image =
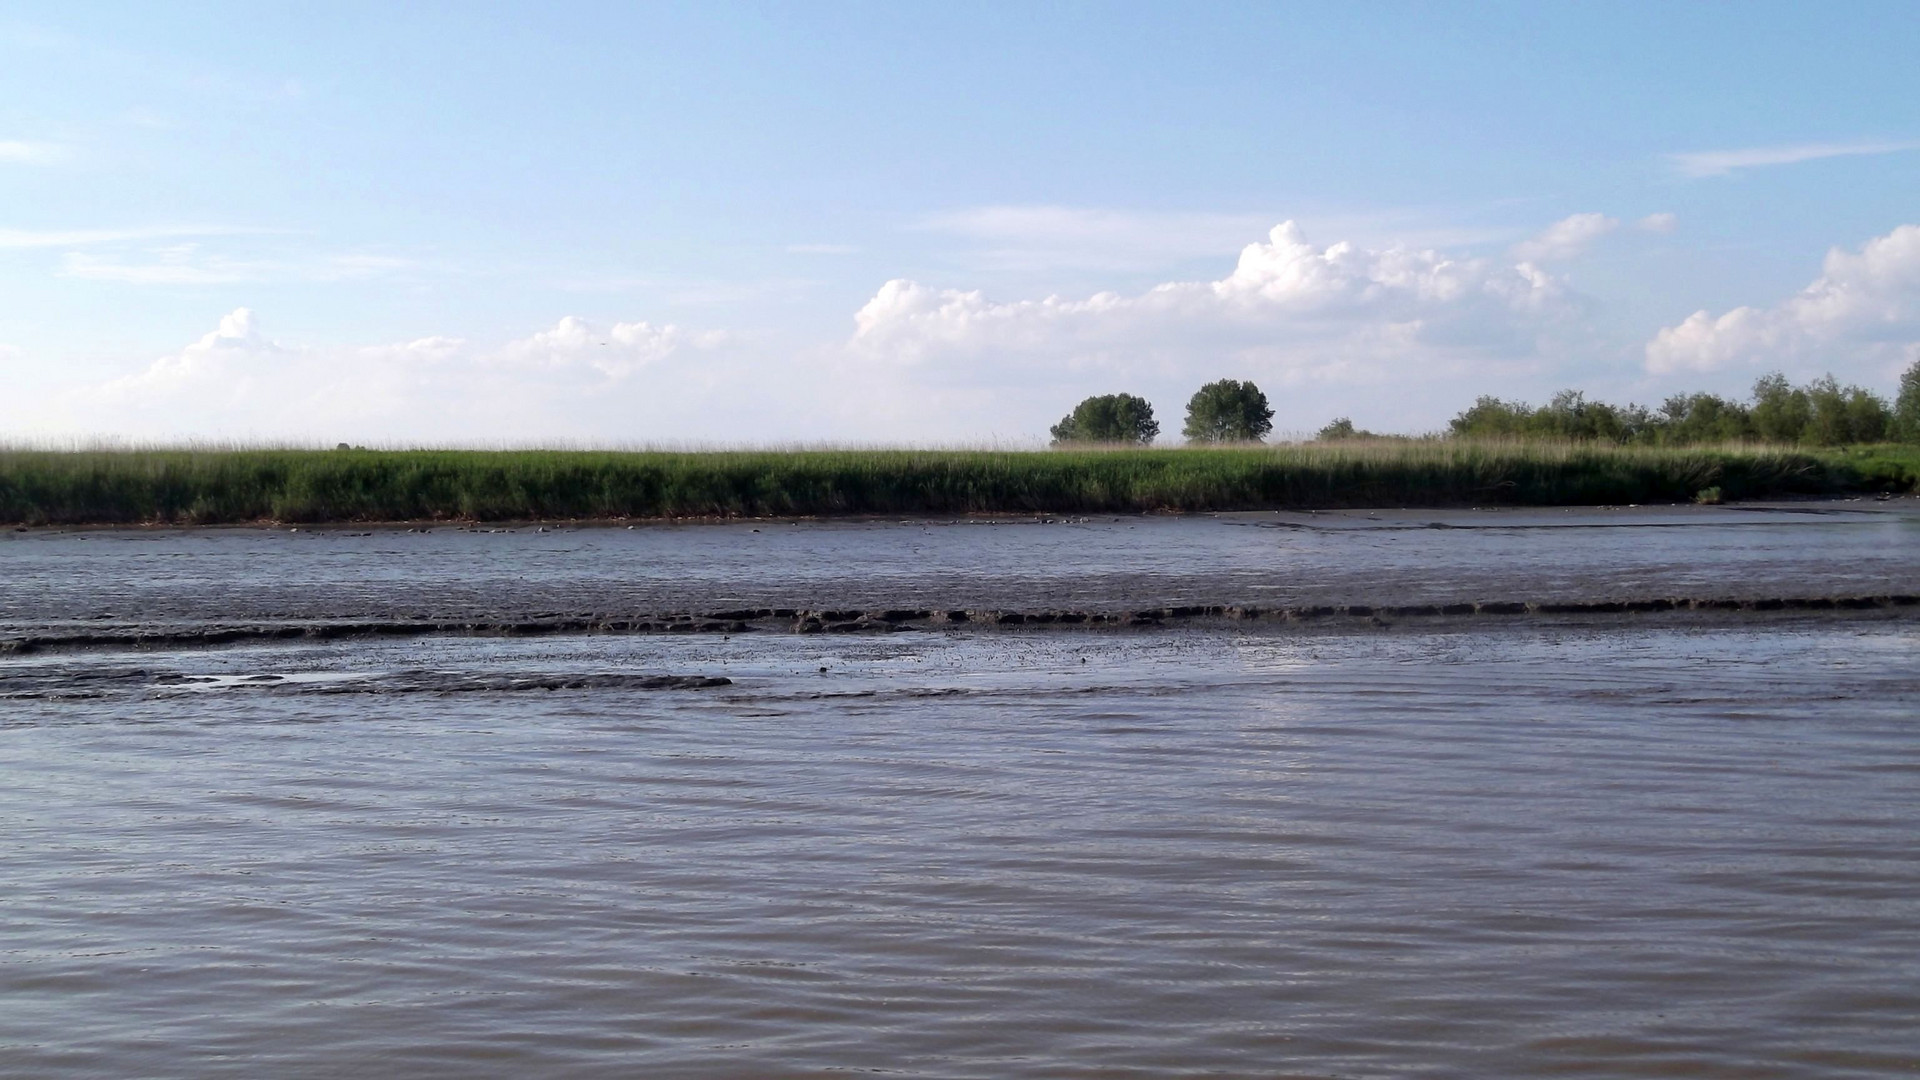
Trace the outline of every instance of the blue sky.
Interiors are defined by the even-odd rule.
[[[1254,378],[1270,393],[1281,431],[1311,431],[1337,414],[1388,431],[1435,428],[1482,392],[1538,399],[1562,386],[1642,402],[1696,387],[1740,394],[1763,371],[1835,375],[1888,392],[1920,344],[1920,8],[1885,5],[697,5],[24,5],[0,18],[0,438],[238,438],[332,442],[1005,442],[1035,440],[1082,395],[1122,390],[1148,395],[1172,430],[1191,390],[1217,377]]]

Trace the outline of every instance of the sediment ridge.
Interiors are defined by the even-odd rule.
[[[0,639],[0,655],[75,649],[159,649],[284,641],[423,636],[513,637],[555,635],[736,634],[757,632],[875,634],[952,629],[1114,629],[1245,624],[1387,627],[1398,621],[1671,615],[1739,616],[1777,613],[1850,614],[1917,612],[1920,594],[1754,598],[1682,597],[1557,602],[1493,601],[1396,605],[1359,604],[1294,606],[1190,605],[1115,611],[1056,610],[856,609],[751,608],[624,617],[546,614],[502,620],[336,620],[179,627],[104,628],[70,632],[48,631]]]

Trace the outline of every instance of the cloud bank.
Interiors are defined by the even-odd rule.
[[[19,428],[39,435],[110,436],[132,439],[226,438],[328,443],[340,440],[396,442],[633,441],[686,436],[676,417],[700,416],[727,381],[708,366],[726,353],[727,335],[635,321],[601,325],[575,317],[565,317],[549,328],[491,349],[448,335],[372,346],[326,347],[280,342],[264,332],[253,310],[241,307],[224,316],[210,333],[124,377],[73,388],[31,417],[10,418]]]
[[[388,344],[333,346],[283,342],[266,333],[251,309],[236,309],[203,337],[108,382],[68,387],[50,406],[0,420],[17,430],[43,435],[405,442],[963,442],[1036,440],[1079,397],[1122,390],[1146,395],[1171,419],[1198,384],[1224,377],[1257,379],[1276,401],[1279,430],[1311,430],[1364,398],[1368,423],[1412,427],[1435,422],[1433,404],[1489,385],[1529,393],[1594,353],[1588,301],[1543,264],[1570,257],[1621,224],[1605,215],[1583,213],[1554,224],[1524,246],[1536,259],[1462,257],[1427,248],[1314,243],[1290,220],[1244,248],[1223,277],[1168,281],[1137,291],[1006,299],[899,278],[882,284],[852,315],[852,334],[834,343],[792,346],[760,336],[643,321],[597,322],[573,316],[506,343],[480,344],[450,334]]]
[[[1702,309],[1677,325],[1661,329],[1646,347],[1645,368],[1657,374],[1687,371],[1708,372],[1736,368],[1850,372],[1858,376],[1883,377],[1920,356],[1920,225],[1906,224],[1867,242],[1856,252],[1835,248],[1826,256],[1821,275],[1798,294],[1770,307],[1737,307],[1717,317]]]
[[[1229,375],[1289,383],[1316,382],[1379,383],[1437,375],[1504,370],[1537,362],[1546,343],[1576,322],[1584,305],[1560,280],[1535,264],[1452,258],[1433,250],[1368,250],[1345,242],[1318,248],[1290,221],[1273,228],[1266,240],[1246,245],[1231,273],[1214,281],[1170,281],[1131,296],[1104,291],[1082,299],[992,300],[979,291],[940,289],[907,279],[889,281],[857,312],[851,348],[860,355],[921,373],[922,380],[952,385],[1005,385],[1016,373],[1024,386],[1053,388],[1131,378],[1172,391],[1178,386]]]

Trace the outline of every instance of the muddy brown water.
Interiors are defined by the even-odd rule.
[[[1882,1077],[1920,1072],[1920,619],[1833,614],[1694,624],[1550,620],[1366,628],[956,629],[878,636],[745,635],[308,641],[178,651],[97,649],[0,659],[0,1075],[44,1077],[366,1076],[1454,1077]],[[561,597],[663,607],[720,597],[974,589],[985,603],[1017,600],[1024,585],[1140,603],[1233,601],[1216,590],[1267,585],[1332,601],[1598,590],[1912,591],[1920,533],[1909,509],[1863,505],[1819,513],[1590,514],[1576,530],[1214,520],[983,526],[774,526],[536,534],[24,534],[0,547],[0,607],[11,624],[313,615],[368,617],[381,604],[518,610]]]

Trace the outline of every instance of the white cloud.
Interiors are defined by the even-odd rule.
[[[1920,149],[1920,141],[1863,141],[1847,143],[1817,143],[1668,154],[1668,161],[1684,176],[1698,178],[1725,176],[1742,169],[1792,164],[1843,156],[1868,156]]]
[[[1108,272],[1157,270],[1180,261],[1218,258],[1241,248],[1248,236],[1264,233],[1277,217],[1266,212],[1224,213],[1126,210],[1048,205],[996,205],[960,209],[927,216],[918,224],[921,229],[950,236],[972,245],[968,262],[990,270],[1032,270],[1042,268],[1081,268]],[[1316,227],[1382,247],[1460,246],[1511,240],[1509,231],[1435,223],[1416,211],[1393,211],[1362,216],[1325,215],[1315,218]]]
[[[444,443],[697,441],[738,444],[801,440],[906,443],[1036,440],[1073,402],[1090,393],[1125,390],[1150,396],[1170,432],[1178,427],[1178,408],[1200,383],[1222,377],[1255,378],[1276,402],[1279,430],[1311,430],[1340,412],[1388,428],[1427,425],[1462,405],[1461,394],[1489,384],[1522,395],[1594,351],[1583,299],[1536,263],[1455,257],[1432,249],[1311,243],[1289,222],[1244,248],[1228,273],[1127,291],[999,300],[975,290],[944,289],[903,279],[885,283],[854,315],[854,333],[838,343],[794,349],[768,337],[695,330],[669,323],[565,318],[504,344],[444,335],[373,345],[306,344],[275,339],[247,309],[234,310],[211,333],[111,381],[0,400],[0,423],[30,435]]]
[[[1670,234],[1677,228],[1678,219],[1676,214],[1669,212],[1649,214],[1635,222],[1635,227],[1641,231],[1656,234]]]
[[[1620,221],[1600,213],[1589,212],[1574,214],[1555,223],[1531,239],[1515,246],[1513,253],[1519,260],[1552,261],[1569,259],[1582,254],[1594,241],[1616,229]]]
[[[551,328],[510,344],[486,361],[498,368],[514,368],[553,372],[579,368],[590,369],[612,379],[624,379],[669,358],[682,349],[712,350],[726,343],[728,337],[722,332],[691,333],[671,324],[656,327],[645,321],[616,323],[604,330],[582,319],[568,315]]]
[[[1222,376],[1255,377],[1272,386],[1371,386],[1383,397],[1404,399],[1409,385],[1458,375],[1531,370],[1564,353],[1584,306],[1558,279],[1531,263],[1505,264],[1403,248],[1368,250],[1346,242],[1316,248],[1291,221],[1244,248],[1232,273],[1215,281],[1171,281],[1132,295],[1104,292],[1085,297],[996,301],[979,291],[937,289],[905,278],[888,282],[856,313],[852,351],[869,362],[868,380],[894,380],[901,395],[933,389],[975,392],[974,408],[994,408],[1026,430],[1042,430],[1077,394],[1102,389],[1146,392],[1169,408],[1201,382]],[[1410,402],[1396,399],[1390,407],[1406,414]]]
[[[66,148],[58,144],[20,140],[0,140],[0,162],[39,165],[58,163],[67,156]]]
[[[1677,325],[1661,329],[1646,347],[1646,367],[1651,372],[1711,371],[1735,367],[1831,370],[1864,378],[1885,375],[1911,356],[1920,355],[1920,225],[1906,224],[1865,243],[1857,253],[1835,248],[1826,257],[1821,275],[1798,294],[1768,308],[1738,307],[1716,317],[1702,309]]]
[[[1222,332],[1260,342],[1343,333],[1357,325],[1403,324],[1422,332],[1447,328],[1461,312],[1532,316],[1564,305],[1568,295],[1556,279],[1529,264],[1499,266],[1480,260],[1454,260],[1431,250],[1365,250],[1344,242],[1317,249],[1291,220],[1273,228],[1267,241],[1246,245],[1232,274],[1213,282],[1167,282],[1130,298],[1106,291],[1078,301],[1058,297],[997,303],[977,291],[938,290],[904,279],[888,282],[856,315],[856,343],[910,360],[951,345],[985,349],[1013,346],[1071,349],[1089,345],[1124,350],[1130,343]]]
[[[726,352],[729,336],[637,321],[603,325],[571,316],[533,334],[490,349],[450,335],[368,346],[321,346],[282,342],[264,333],[250,308],[226,314],[211,333],[124,376],[97,384],[69,387],[51,400],[10,402],[19,415],[0,417],[21,432],[76,437],[106,435],[124,439],[224,438],[321,441],[640,441],[652,438],[688,438],[731,418],[725,402],[768,405],[792,398],[794,390],[776,375],[745,379]]]

